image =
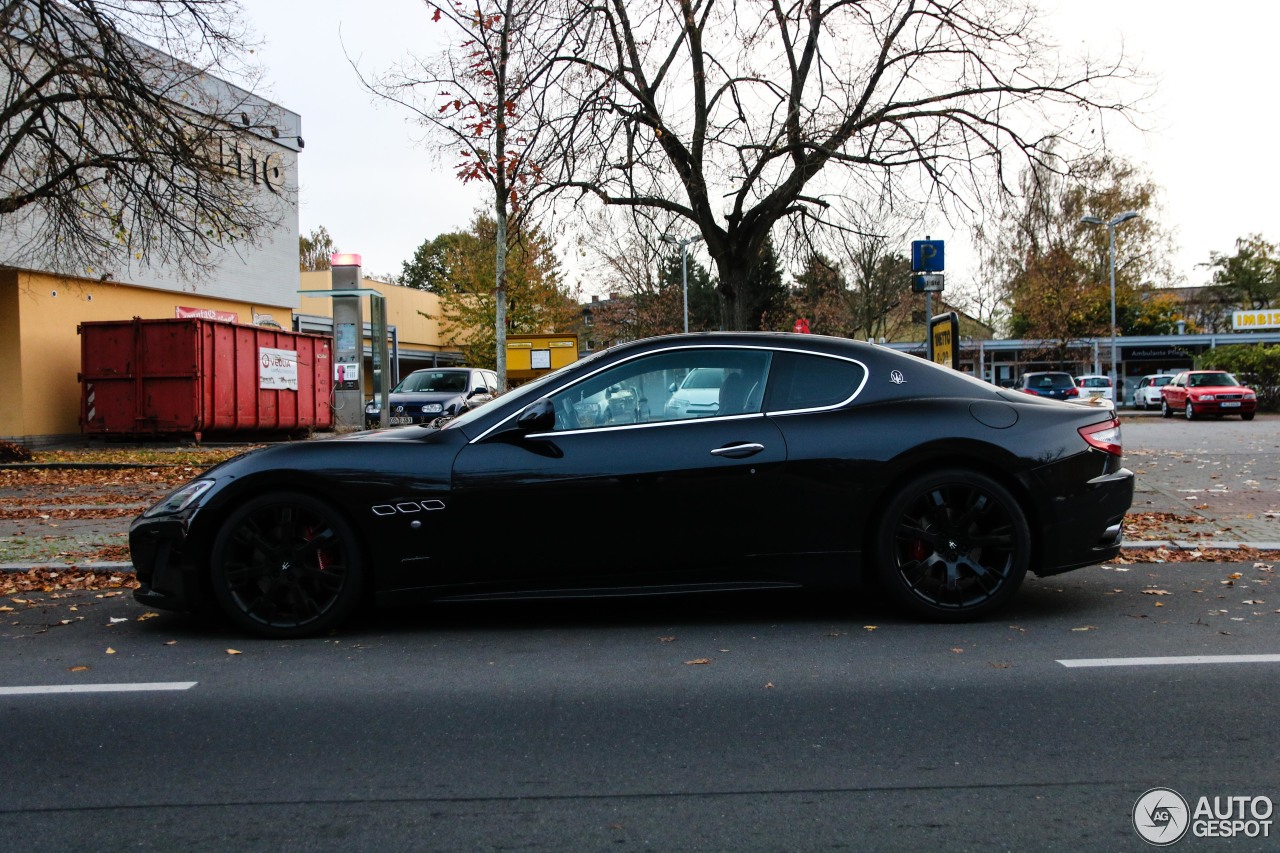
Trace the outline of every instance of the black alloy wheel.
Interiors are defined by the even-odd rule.
[[[333,628],[350,614],[359,601],[363,577],[362,562],[354,533],[336,510],[322,501],[301,493],[280,492],[267,494],[251,500],[231,514],[217,535],[211,554],[211,577],[214,594],[223,611],[239,626],[260,636],[279,639],[312,636]]]
[[[1031,533],[1026,517],[1014,496],[994,479],[969,469],[950,469],[927,474],[908,483],[887,506],[879,534],[876,565],[882,587],[901,607],[934,620],[956,622],[982,617],[1004,605],[1021,585],[1030,561]]]

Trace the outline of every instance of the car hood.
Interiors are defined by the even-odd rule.
[[[465,391],[437,392],[394,392],[389,394],[389,405],[439,402],[443,403],[464,395]],[[373,400],[375,404],[380,402],[380,395],[374,395]]]
[[[1211,393],[1252,393],[1253,389],[1247,386],[1217,386],[1199,385],[1185,389],[1190,393],[1200,394]]]
[[[718,388],[692,388],[678,389],[673,396],[695,402],[711,402],[719,400],[720,389]]]

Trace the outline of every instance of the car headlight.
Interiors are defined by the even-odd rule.
[[[1202,394],[1198,395],[1193,395],[1193,400],[1196,402],[1210,402],[1215,400],[1215,395],[1211,394]]]
[[[687,406],[687,401],[680,399],[674,399],[668,402],[667,407],[670,410],[674,412],[684,412]]]
[[[378,403],[374,402],[371,402],[366,405],[365,410],[366,414],[378,414],[380,411],[380,407]]]
[[[203,479],[191,482],[175,490],[143,513],[143,517],[178,513],[188,508],[197,502],[203,494],[209,490],[214,484],[213,480]]]
[[[443,405],[439,403],[427,403],[422,408],[423,413],[431,414],[434,413],[441,413],[443,410]]]
[[[1245,392],[1242,397],[1242,399],[1249,400],[1256,400],[1256,392]]]

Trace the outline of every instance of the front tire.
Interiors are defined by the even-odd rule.
[[[362,560],[354,532],[333,507],[318,499],[301,493],[281,492],[264,494],[244,504],[227,518],[214,542],[209,572],[216,601],[234,624],[259,636],[277,639],[311,636],[330,630],[348,617],[359,602],[363,580]]]
[[[1171,418],[1173,414],[1172,410],[1169,405],[1167,399],[1162,399],[1161,406],[1161,413],[1163,418]]]
[[[1031,534],[1025,514],[1012,494],[992,478],[968,469],[949,469],[922,475],[904,486],[886,507],[877,536],[876,570],[883,589],[897,604],[913,613],[936,621],[957,622],[982,617],[1006,604],[1022,583],[1030,562]]]
[[[1185,405],[1185,419],[1189,421],[1195,420],[1196,416],[1191,402],[1188,400]]]
[[[1242,413],[1241,417],[1243,421],[1250,421],[1254,420],[1255,413]]]

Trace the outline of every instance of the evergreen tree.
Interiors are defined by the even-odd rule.
[[[795,319],[788,316],[788,291],[783,279],[783,275],[772,239],[767,239],[742,282],[741,289],[737,295],[742,321],[741,329],[749,331],[770,330],[791,330]],[[732,328],[731,318],[726,317],[726,325]]]

